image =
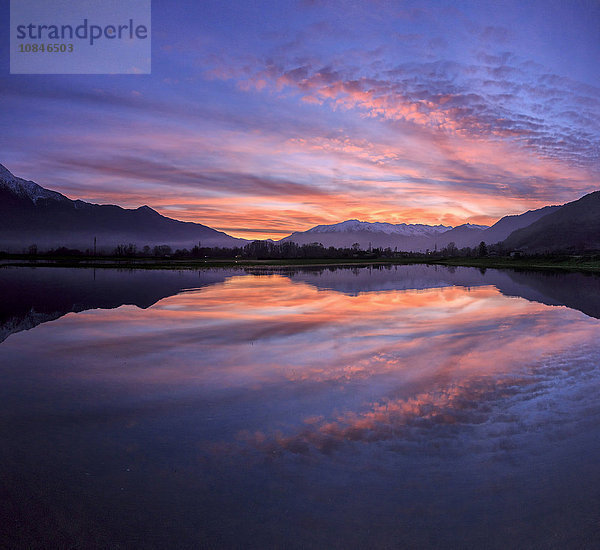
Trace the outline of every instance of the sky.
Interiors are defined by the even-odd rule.
[[[9,75],[8,40],[0,43],[0,162],[16,175],[74,198],[132,208],[146,204],[168,217],[201,223],[240,238],[277,238],[318,225],[348,220],[455,225],[464,223],[491,224],[503,216],[576,199],[600,186],[600,0],[467,1],[285,0],[269,1],[153,0],[152,5],[152,72],[148,75]],[[1,3],[0,16],[8,28],[9,2]]]

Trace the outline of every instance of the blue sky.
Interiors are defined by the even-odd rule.
[[[3,43],[0,70],[0,104],[2,108],[1,162],[16,174],[75,198],[132,207],[146,204],[171,217],[200,222],[242,237],[276,237],[323,223],[333,223],[352,218],[400,223],[492,223],[503,215],[572,200],[600,187],[600,3],[595,1],[491,2],[358,2],[354,1],[200,2],[152,2],[152,75],[9,75],[7,43]],[[8,6],[2,5],[2,19],[8,23]]]

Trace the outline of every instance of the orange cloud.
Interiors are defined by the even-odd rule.
[[[568,166],[553,159],[539,157],[509,141],[479,136],[447,127],[442,132],[433,117],[435,103],[408,102],[389,94],[383,98],[353,82],[331,81],[321,77],[322,82],[302,85],[322,102],[328,94],[344,108],[368,112],[381,119],[395,121],[393,126],[379,126],[381,132],[370,131],[361,136],[309,127],[303,134],[297,128],[260,128],[248,133],[214,128],[208,131],[193,127],[161,127],[136,120],[130,130],[138,136],[134,145],[128,135],[99,133],[82,137],[77,146],[77,154],[66,157],[64,152],[36,165],[44,173],[62,174],[58,182],[43,180],[30,173],[20,174],[75,198],[132,207],[147,204],[166,216],[201,223],[243,238],[277,238],[295,231],[354,218],[372,221],[458,225],[465,222],[491,224],[504,215],[520,213],[530,209],[579,198],[583,189],[591,190],[600,183],[587,169]],[[308,108],[326,109],[328,105],[313,105]],[[441,102],[447,106],[453,101],[446,97]]]

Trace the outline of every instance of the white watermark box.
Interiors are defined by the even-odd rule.
[[[10,11],[10,74],[149,74],[151,70],[151,0],[11,0]]]

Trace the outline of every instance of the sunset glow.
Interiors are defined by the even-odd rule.
[[[52,342],[50,323],[40,333],[45,351],[58,358],[72,354],[86,358],[87,368],[76,375],[84,381],[145,389],[143,393],[173,388],[182,393],[199,387],[212,394],[250,390],[254,394],[268,394],[276,389],[321,395],[333,386],[340,391],[327,416],[311,409],[289,420],[291,429],[278,433],[268,426],[235,434],[239,444],[230,441],[218,451],[239,452],[238,444],[269,451],[274,448],[295,453],[337,447],[347,441],[377,441],[391,439],[393,430],[405,430],[416,423],[452,424],[456,422],[481,422],[489,401],[530,391],[536,379],[536,367],[577,348],[585,348],[596,339],[599,322],[567,307],[547,305],[505,295],[493,284],[446,286],[418,289],[361,292],[355,295],[321,288],[280,275],[239,275],[213,285],[168,297],[146,310],[130,305],[99,313],[97,309],[69,315],[60,322],[65,334],[61,340]],[[105,371],[104,367],[115,355],[127,360],[128,370]],[[350,275],[335,273],[342,280]],[[410,267],[399,272],[409,275]],[[277,425],[277,417],[268,421]]]
[[[3,107],[2,162],[15,174],[73,198],[134,208],[146,203],[168,217],[202,223],[241,238],[277,238],[317,225],[352,220],[458,225],[462,223],[491,224],[504,215],[571,201],[600,187],[600,75],[594,68],[600,57],[600,5],[593,2],[503,2],[425,2],[193,2],[153,2],[152,75],[48,76],[4,75],[0,82],[0,98]]]
[[[517,270],[420,264],[352,266],[258,265],[197,269],[130,269],[8,266],[0,270],[5,306],[0,327],[4,379],[0,388],[5,464],[2,487],[18,520],[19,531],[45,549],[66,532],[73,548],[277,548],[485,548],[494,537],[494,548],[553,548],[557,539],[573,541],[564,548],[586,548],[596,535],[600,410],[597,397],[600,390],[600,278],[591,273]],[[50,510],[49,528],[40,533],[31,515],[42,518]],[[94,540],[124,542],[99,545]]]

